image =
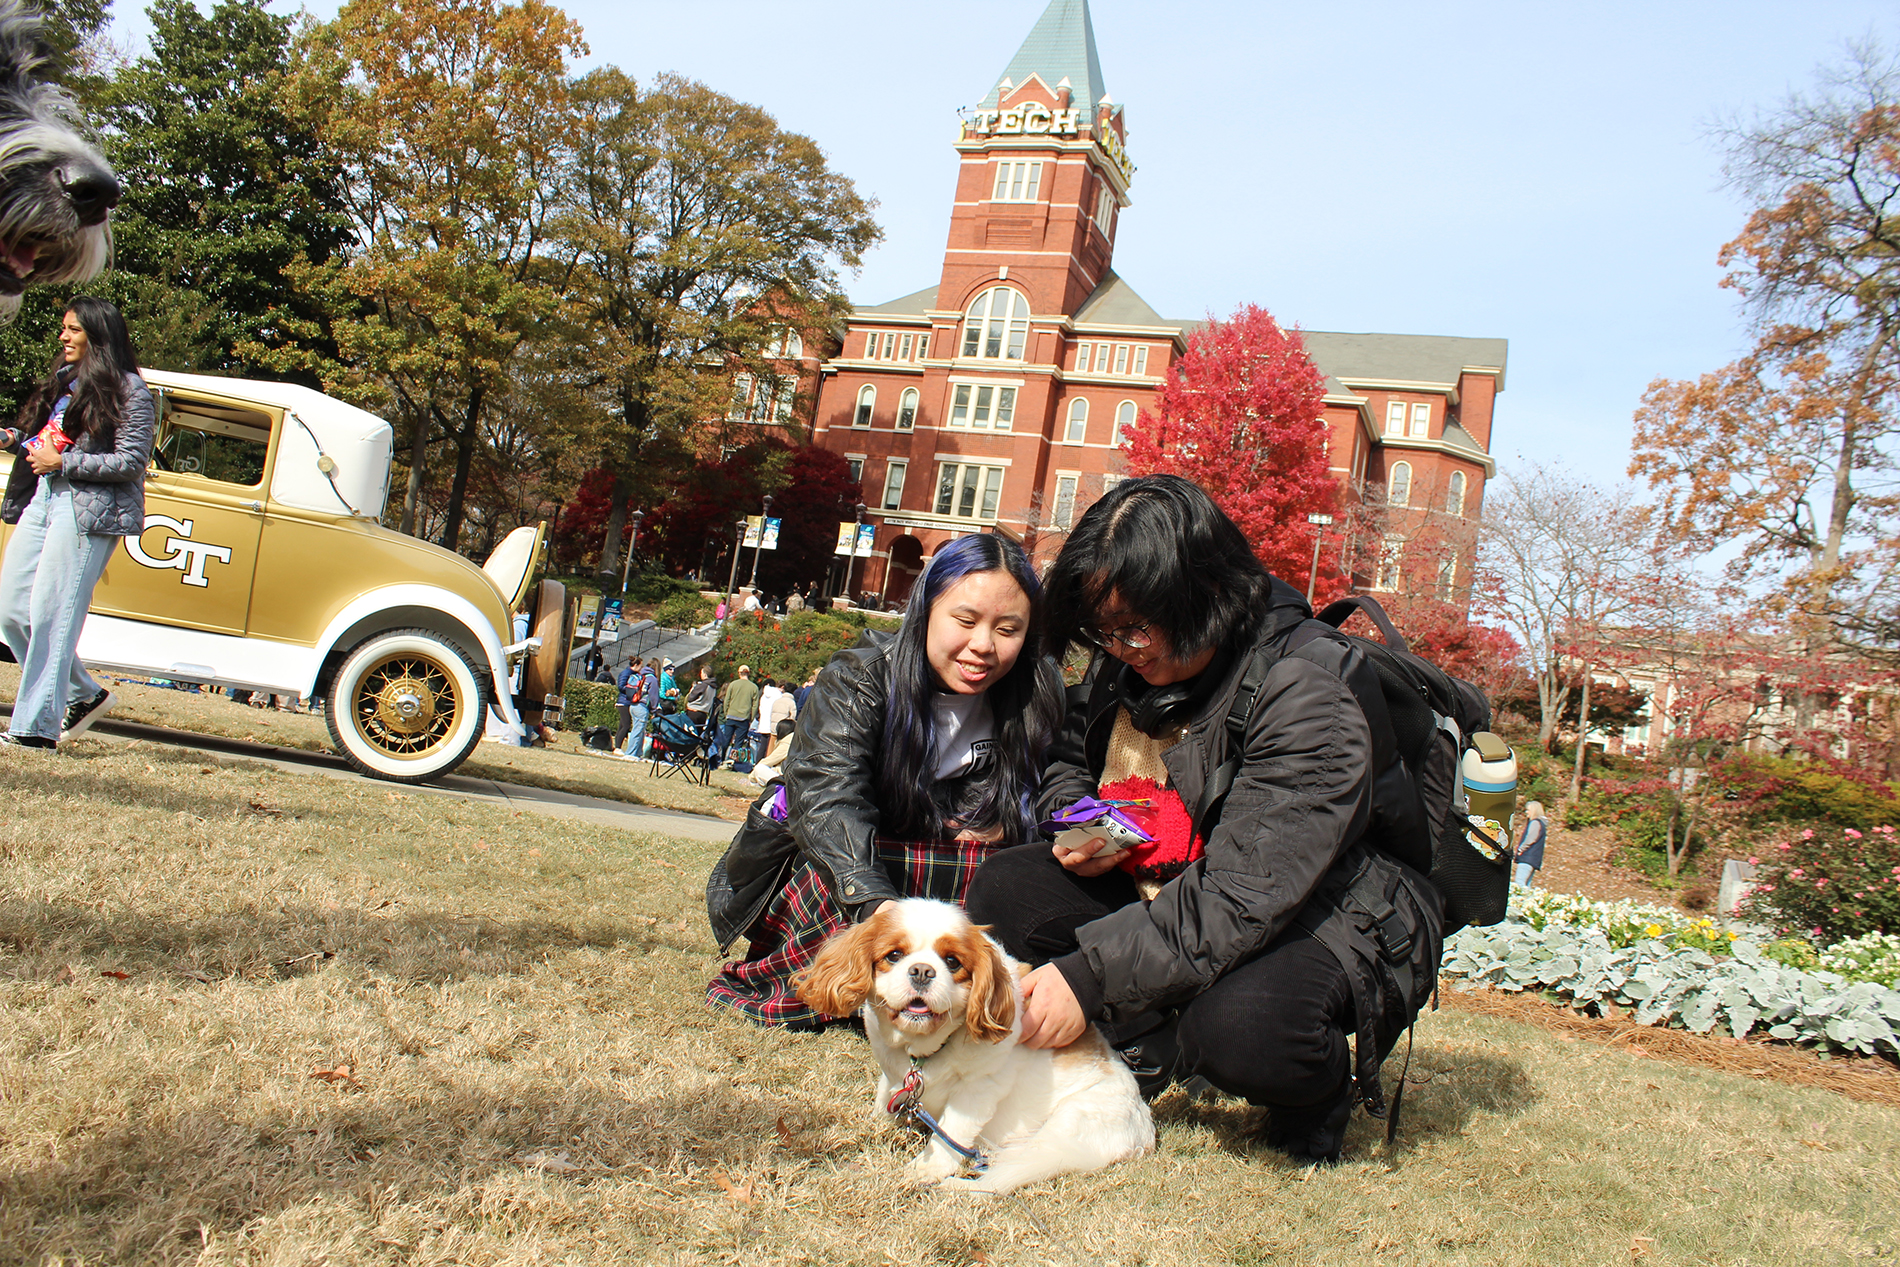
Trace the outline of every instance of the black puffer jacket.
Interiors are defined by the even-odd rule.
[[[1272,664],[1245,728],[1246,752],[1201,857],[1165,886],[1152,903],[1136,902],[1079,929],[1080,949],[1055,961],[1089,1019],[1120,1023],[1189,999],[1281,934],[1366,828],[1371,802],[1371,740],[1364,716],[1344,678],[1364,665],[1363,656],[1328,626],[1310,651]],[[1120,663],[1099,655],[1081,687],[1072,689],[1069,713],[1045,775],[1038,805],[1045,815],[1097,789],[1118,702],[1113,691],[1095,689],[1097,675],[1121,670]],[[1183,739],[1163,755],[1176,792],[1192,814],[1209,779],[1228,755],[1227,714],[1250,655],[1237,655],[1211,670],[1225,677],[1201,696]],[[1310,615],[1300,594],[1276,579],[1254,645],[1280,643]]]
[[[820,673],[800,713],[781,779],[768,785],[708,881],[708,915],[722,949],[747,930],[779,890],[800,855],[819,867],[832,894],[855,916],[868,905],[902,897],[877,861],[874,845],[881,819],[876,790],[891,683],[890,649],[897,635],[871,630],[853,647],[835,654]],[[762,811],[782,782],[787,792],[788,818],[775,824]],[[963,779],[940,783],[940,800],[956,801]]]

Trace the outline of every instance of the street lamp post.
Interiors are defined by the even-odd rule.
[[[855,602],[852,596],[852,576],[855,570],[857,554],[857,546],[858,532],[854,530],[852,549],[852,554],[847,564],[846,587],[846,600]],[[867,506],[864,502],[858,502],[855,507],[855,523],[860,526],[864,523]]]
[[[1312,563],[1309,572],[1309,582],[1306,595],[1308,606],[1312,604],[1315,590],[1317,567],[1323,534],[1323,529],[1334,522],[1332,515],[1312,513],[1307,516],[1307,521],[1316,528]]]
[[[635,510],[632,514],[632,527],[620,588],[623,598],[627,590],[630,577],[631,564],[636,551],[638,538],[645,514],[645,510]]]
[[[765,528],[765,519],[769,518],[770,510],[773,500],[772,495],[765,495],[762,499],[763,507],[759,540],[755,548],[755,557],[749,581],[749,588],[756,594],[758,570],[763,547]]]
[[[735,589],[737,569],[742,555],[742,545],[747,525],[746,519],[742,517],[736,523],[735,534],[725,607],[728,619],[732,614],[732,601]]]

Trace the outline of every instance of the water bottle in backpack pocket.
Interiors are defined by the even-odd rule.
[[[1447,927],[1494,924],[1505,918],[1512,862],[1510,839],[1516,801],[1517,773],[1514,751],[1499,737],[1485,730],[1471,735],[1460,757],[1453,813],[1444,819],[1431,877],[1444,894],[1447,904]]]

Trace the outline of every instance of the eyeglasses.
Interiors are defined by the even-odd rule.
[[[1141,650],[1149,647],[1153,641],[1150,623],[1127,625],[1111,631],[1100,631],[1086,629],[1081,633],[1084,640],[1104,651],[1112,652],[1114,643],[1130,650]]]

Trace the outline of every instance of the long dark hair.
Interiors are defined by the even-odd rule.
[[[1156,475],[1124,480],[1095,502],[1075,525],[1045,580],[1046,600],[1052,613],[1048,646],[1057,656],[1081,640],[1111,595],[1164,636],[1177,659],[1190,660],[1209,648],[1234,649],[1255,627],[1266,606],[1272,578],[1236,524],[1193,482],[1175,475]]]
[[[1040,778],[1043,755],[1062,716],[1063,688],[1056,665],[1038,653],[1045,612],[1043,591],[1021,546],[1004,536],[981,534],[962,538],[937,551],[919,582],[890,655],[892,673],[878,783],[882,830],[920,837],[941,837],[949,819],[972,831],[1000,829],[1002,844],[1017,845],[1034,835],[1033,795]],[[937,757],[931,701],[939,682],[928,660],[927,631],[932,608],[951,586],[968,575],[1004,570],[1021,586],[1031,605],[1024,647],[1012,669],[986,692],[995,728],[996,758],[990,778],[970,780],[954,803],[948,802],[932,776]]]
[[[110,301],[82,295],[71,300],[64,309],[76,318],[87,336],[87,352],[76,365],[66,362],[63,347],[55,353],[48,375],[27,400],[20,414],[22,429],[34,434],[46,423],[58,398],[70,388],[74,397],[62,420],[62,429],[75,440],[95,432],[110,446],[123,415],[126,375],[138,373],[139,365],[122,312]]]

